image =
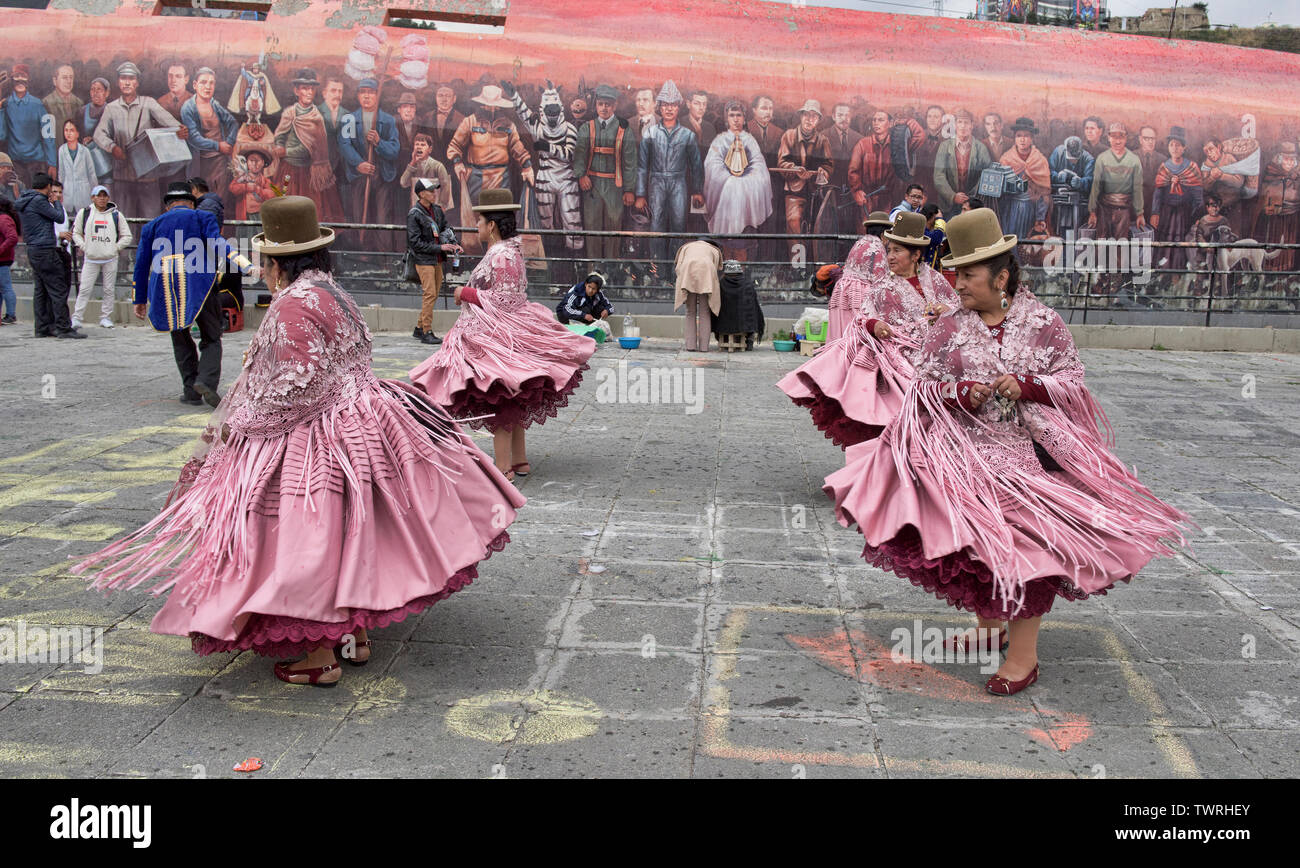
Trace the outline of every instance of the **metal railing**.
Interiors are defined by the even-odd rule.
[[[1016,250],[1022,266],[1022,283],[1070,321],[1095,322],[1102,316],[1178,315],[1183,322],[1193,313],[1203,325],[1212,325],[1215,315],[1266,314],[1277,324],[1300,327],[1300,269],[1300,244],[1146,242],[1150,259],[1125,270],[1113,268],[1113,240],[1074,239],[1069,247],[1060,239],[1024,239]],[[603,271],[610,300],[671,309],[674,261],[666,253],[705,233],[680,233],[529,229],[521,234],[540,236],[547,255],[527,258],[530,295],[540,301],[557,299],[593,269]],[[737,236],[709,235],[724,245],[743,246],[761,257],[745,263],[762,303],[776,305],[816,305],[820,301],[808,292],[811,275],[822,263],[841,262],[859,236],[822,234],[800,235],[751,233]],[[340,283],[356,295],[409,299],[409,307],[419,307],[420,287],[401,280],[406,226],[394,224],[326,223],[340,235],[334,249],[335,271]],[[565,238],[617,238],[624,256],[598,263],[565,245]],[[1040,264],[1054,243],[1073,254],[1093,248],[1096,260],[1111,265],[1110,269]],[[445,271],[442,305],[446,306],[453,287],[464,282],[482,254],[462,254],[458,272]],[[230,238],[245,243],[262,228],[258,221],[231,221],[225,222]],[[1178,269],[1155,267],[1177,249],[1195,254],[1197,266]],[[15,260],[14,281],[28,280],[24,255]],[[131,269],[119,268],[118,286],[131,286]],[[474,227],[458,227],[461,238],[477,236]],[[661,244],[666,255],[655,256],[649,248]],[[1221,250],[1231,252],[1226,270]],[[1287,271],[1273,268],[1290,260]],[[358,250],[359,232],[367,239]],[[130,219],[133,225],[149,221]]]

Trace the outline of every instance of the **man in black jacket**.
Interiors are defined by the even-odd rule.
[[[242,276],[239,271],[230,269],[224,265],[218,280],[218,301],[222,311],[223,332],[230,327],[224,312],[227,307],[242,311],[244,303],[242,288]],[[225,200],[216,192],[212,192],[206,179],[200,176],[193,176],[186,181],[196,200],[195,210],[208,212],[213,214],[224,233],[224,218]]]
[[[407,252],[414,264],[422,286],[422,308],[413,336],[424,343],[434,345],[441,344],[442,340],[432,330],[433,309],[442,284],[442,263],[450,253],[458,254],[463,251],[455,241],[442,208],[436,202],[439,190],[438,179],[416,179],[413,185],[417,195],[417,202],[407,214]]]
[[[68,308],[69,278],[67,267],[60,250],[54,226],[67,219],[63,209],[51,202],[49,196],[52,180],[48,174],[40,172],[33,178],[33,188],[24,192],[16,204],[21,222],[34,282],[33,299],[35,337],[86,338],[85,334],[73,329]]]

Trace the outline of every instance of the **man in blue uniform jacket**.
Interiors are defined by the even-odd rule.
[[[226,260],[243,273],[254,274],[253,265],[220,235],[221,227],[212,213],[194,210],[197,200],[186,181],[170,184],[163,200],[163,213],[141,229],[134,272],[134,300],[137,319],[148,319],[157,331],[170,331],[177,365],[183,381],[182,404],[218,406],[221,399],[217,391],[221,369],[223,320],[216,282]],[[196,322],[201,336],[197,351],[189,329]]]

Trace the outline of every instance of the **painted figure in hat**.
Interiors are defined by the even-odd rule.
[[[1034,138],[1039,131],[1030,118],[1019,117],[1011,127],[1014,146],[1003,154],[999,162],[1011,168],[1025,182],[1025,190],[1018,192],[1004,191],[999,200],[999,219],[1009,234],[1027,238],[1036,223],[1047,220],[1051,194],[1051,172],[1047,159],[1035,145]]]
[[[402,181],[405,171],[411,166],[415,150],[415,137],[422,132],[417,119],[418,109],[416,95],[409,91],[405,91],[398,97],[397,114],[395,120],[398,135],[399,147],[396,163],[399,172],[403,173],[395,183],[397,188],[392,199],[392,209],[390,223],[403,224],[415,197],[411,183]],[[409,196],[402,192],[406,189],[412,189]]]
[[[539,114],[534,114],[512,84],[503,80],[500,87],[511,100],[518,118],[529,129],[538,157],[536,180],[536,199],[542,229],[580,229],[582,225],[580,191],[574,168],[574,157],[577,135],[575,125],[566,119],[564,106],[558,89],[548,79],[539,104]],[[583,235],[565,236],[564,246],[569,255],[580,255],[584,247]]]
[[[992,164],[994,158],[984,143],[974,137],[975,119],[971,112],[963,108],[954,113],[954,137],[943,141],[936,152],[933,176],[933,186],[938,197],[937,202],[945,216],[949,218],[961,212],[962,206],[968,199],[977,194],[981,173]]]
[[[476,428],[485,427],[493,433],[495,462],[509,480],[533,471],[526,454],[525,429],[556,415],[579,385],[597,344],[591,338],[579,336],[558,322],[547,307],[528,300],[526,274],[517,221],[520,208],[507,188],[486,188],[474,208],[480,245],[487,250],[465,285],[455,289],[455,300],[462,311],[435,354],[410,372],[410,379],[437,405]]]
[[[226,108],[233,113],[242,113],[248,116],[251,123],[261,123],[261,113],[272,115],[281,112],[281,107],[270,84],[260,58],[249,63],[241,64],[239,74]]]
[[[798,113],[798,124],[784,133],[778,153],[778,168],[784,177],[785,196],[784,201],[785,228],[790,235],[799,235],[811,230],[816,215],[811,213],[814,185],[827,185],[834,168],[828,137],[817,129],[822,117],[821,105],[818,100],[808,99]],[[794,257],[794,248],[803,242],[791,241],[791,256]]]
[[[24,187],[29,187],[37,173],[46,173],[57,179],[57,147],[62,132],[44,129],[44,121],[47,111],[42,101],[29,92],[29,70],[27,64],[14,64],[11,77],[12,93],[0,102],[0,142],[3,142]]]
[[[474,101],[476,109],[462,121],[448,144],[447,155],[460,186],[461,225],[472,225],[474,221],[473,203],[477,201],[482,191],[493,189],[512,189],[514,182],[513,168],[525,184],[534,184],[536,180],[531,157],[512,118],[515,103],[505,97],[499,85],[483,85]]]
[[[657,122],[647,128],[639,146],[636,208],[649,211],[651,231],[680,233],[686,231],[688,202],[702,205],[703,165],[696,135],[678,121],[683,99],[674,81],[670,80],[663,85],[656,99]],[[651,256],[657,260],[664,260],[668,246],[665,238],[652,239]]]
[[[155,592],[172,592],[150,625],[155,633],[187,637],[198,655],[250,651],[268,657],[306,657],[274,664],[275,677],[290,684],[330,687],[339,682],[342,662],[365,666],[373,649],[368,632],[422,611],[477,579],[477,565],[509,542],[508,529],[524,500],[449,416],[407,384],[373,375],[370,332],[356,302],[335,282],[330,251],[334,231],[320,228],[314,202],[304,197],[285,196],[263,203],[263,233],[255,238],[273,299],[246,352],[242,372],[210,418],[161,513],[141,529],[86,558],[74,568],[100,590],[128,589],[150,581]]]
[[[1131,223],[1135,220],[1138,228],[1145,228],[1142,169],[1138,156],[1127,149],[1127,129],[1122,122],[1113,122],[1108,129],[1110,148],[1098,155],[1094,168],[1094,176],[1089,201],[1089,227],[1095,227],[1097,238],[1129,239]]]
[[[127,151],[147,129],[175,129],[178,138],[188,139],[188,130],[153,98],[139,95],[140,70],[134,62],[126,61],[117,68],[120,97],[107,104],[94,133],[95,145],[113,156],[114,195],[118,206],[133,218],[157,214],[160,184],[155,181],[141,181]]]
[[[573,164],[575,177],[581,190],[583,223],[585,229],[593,231],[619,231],[622,227],[624,209],[634,205],[637,179],[638,143],[636,131],[630,130],[627,121],[615,115],[619,97],[618,91],[606,83],[596,86],[594,96],[596,116],[577,127]],[[588,256],[596,265],[619,258],[620,239],[611,237],[588,237],[584,240]]]
[[[1152,558],[1172,555],[1183,538],[1184,514],[1155,497],[1111,451],[1105,414],[1084,383],[1084,368],[1062,318],[1019,285],[1020,268],[1014,256],[1016,236],[1004,235],[992,210],[977,209],[956,217],[947,224],[951,253],[941,264],[957,270],[960,307],[928,327],[915,362],[916,378],[882,436],[849,448],[845,467],[824,479],[841,525],[855,526],[865,539],[864,559],[977,616],[977,628],[947,640],[949,652],[1008,652],[984,687],[991,694],[1008,697],[1035,683],[1040,674],[1037,639],[1042,617],[1058,598],[1076,602],[1131,580]]]
[[[1300,243],[1300,153],[1295,142],[1282,142],[1279,151],[1265,167],[1261,181],[1259,210],[1254,226],[1254,237],[1262,243]],[[1269,271],[1294,271],[1300,264],[1300,251],[1293,249],[1273,251],[1264,265]]]
[[[314,99],[319,85],[314,69],[301,69],[293,82],[296,102],[282,113],[271,143],[273,156],[281,161],[278,169],[288,194],[306,196],[316,201],[321,220],[337,222],[344,219],[343,207],[339,197],[331,162],[327,127]]]
[[[195,158],[195,173],[207,181],[210,189],[222,196],[228,206],[231,202],[229,191],[232,159],[240,123],[221,103],[214,99],[216,88],[216,73],[209,67],[200,67],[194,77],[195,94],[180,108],[181,119],[189,131],[188,141]]]
[[[1154,195],[1151,204],[1151,224],[1156,230],[1155,241],[1184,241],[1191,230],[1195,219],[1202,211],[1204,191],[1202,178],[1198,164],[1186,157],[1186,131],[1180,126],[1172,126],[1168,137],[1167,148],[1170,155],[1160,166],[1154,184]],[[1169,248],[1156,255],[1157,267],[1183,271],[1187,267],[1188,257],[1186,248]]]
[[[1051,174],[1053,210],[1052,223],[1058,235],[1065,236],[1067,232],[1078,232],[1087,222],[1087,199],[1090,194],[1093,181],[1095,159],[1084,149],[1082,140],[1077,136],[1071,136],[1054,149],[1048,161]]]
[[[252,273],[252,264],[221,236],[221,225],[211,212],[194,210],[197,200],[186,181],[171,184],[163,198],[163,213],[146,224],[140,232],[134,271],[135,313],[138,319],[147,319],[156,330],[170,332],[177,366],[183,383],[182,403],[197,405],[206,402],[215,408],[220,402],[218,390],[221,368],[221,338],[225,326],[216,282],[228,264],[245,274]],[[197,352],[189,329],[196,321],[202,335]]]
[[[345,119],[339,139],[339,147],[346,164],[348,182],[351,196],[350,213],[353,220],[368,223],[393,222],[395,210],[400,210],[404,222],[405,208],[399,209],[395,206],[399,170],[398,159],[401,145],[396,119],[379,107],[379,83],[371,77],[358,82],[357,97],[360,107]],[[397,250],[404,246],[400,237],[389,233],[361,232],[364,249]]]
[[[808,409],[817,428],[842,449],[878,436],[902,407],[905,394],[915,376],[915,363],[929,327],[942,315],[961,304],[947,279],[923,260],[931,240],[926,235],[926,221],[920,213],[904,212],[880,236],[865,234],[852,248],[829,301],[830,324],[827,347],[776,385],[798,406]]]
[[[737,236],[747,231],[755,232],[771,215],[771,178],[758,143],[745,128],[746,114],[744,105],[738,102],[729,102],[724,109],[727,129],[715,137],[709,146],[704,162],[705,181],[704,190],[710,233]],[[725,238],[722,242],[725,257],[743,262],[750,258],[748,247],[743,241]]]
[[[272,159],[268,149],[251,146],[242,149],[236,163],[238,167],[228,186],[228,192],[233,197],[236,219],[241,220],[258,219],[262,203],[274,196],[269,175]]]

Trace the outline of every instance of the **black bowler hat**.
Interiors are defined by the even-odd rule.
[[[192,204],[197,204],[197,199],[193,194],[187,181],[171,182],[163,198],[164,207],[177,199],[186,199]]]

